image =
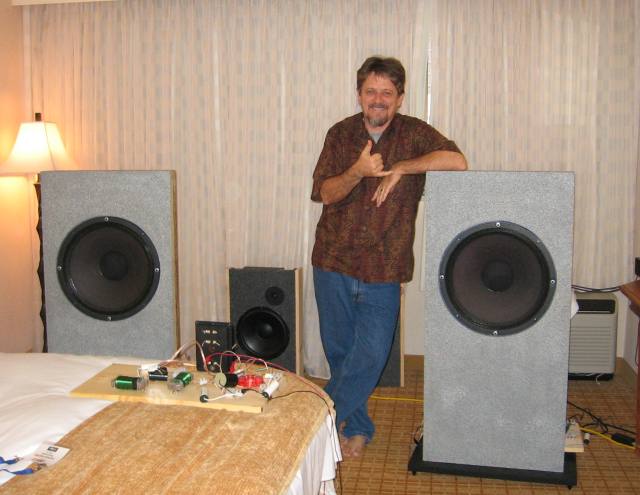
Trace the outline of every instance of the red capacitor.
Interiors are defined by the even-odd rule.
[[[258,388],[264,381],[262,377],[257,375],[245,375],[238,378],[238,387],[243,388]]]

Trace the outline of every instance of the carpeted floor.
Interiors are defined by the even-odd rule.
[[[640,494],[640,456],[631,449],[618,446],[594,434],[584,453],[577,454],[578,485],[570,490],[564,485],[540,484],[423,473],[413,474],[407,470],[414,444],[413,439],[422,421],[423,370],[421,357],[411,356],[405,358],[405,388],[378,388],[373,395],[391,400],[370,399],[369,408],[377,428],[376,436],[361,458],[344,460],[340,465],[336,488],[339,495],[365,494],[529,495],[556,494],[579,495],[615,495]],[[627,364],[618,359],[618,368],[612,380],[599,382],[570,380],[569,385],[569,401],[592,412],[608,423],[635,430],[636,390],[636,376]],[[582,425],[591,422],[591,418],[568,405],[568,415],[583,414]],[[407,400],[393,400],[400,397]]]

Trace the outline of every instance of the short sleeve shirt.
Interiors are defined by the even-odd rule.
[[[316,231],[316,237],[312,255],[312,266],[328,271],[343,273],[368,283],[405,282],[411,280],[414,266],[413,249],[417,208],[424,189],[425,174],[403,175],[380,208],[371,200],[382,178],[366,177],[341,201],[324,206]],[[396,114],[377,142],[373,146],[371,153],[380,153],[386,170],[399,161],[414,158],[436,150],[459,151],[455,143],[446,138],[430,125],[417,118]],[[320,189],[325,179],[341,174],[356,162],[370,137],[364,125],[363,114],[359,113],[336,124],[328,131],[323,148],[313,175],[312,201],[321,201]]]

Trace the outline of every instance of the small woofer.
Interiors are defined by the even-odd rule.
[[[273,359],[281,355],[288,348],[290,337],[290,332],[283,318],[274,311],[265,307],[253,307],[245,312],[238,321],[236,328],[236,338],[241,346],[248,351],[250,355],[267,360]]]
[[[131,316],[143,309],[154,295],[159,283],[160,267],[157,251],[145,232],[132,222],[116,217],[97,217],[86,221],[71,230],[62,243],[58,254],[57,267],[58,277],[62,290],[71,303],[83,313],[100,320],[120,320]]]
[[[472,330],[497,336],[517,333],[533,325],[545,312],[552,301],[556,283],[556,273],[551,257],[543,243],[530,231],[519,225],[504,221],[479,224],[459,234],[446,249],[440,265],[440,291],[449,310],[459,321]]]

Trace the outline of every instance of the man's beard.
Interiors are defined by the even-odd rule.
[[[374,117],[366,116],[365,117],[370,126],[374,128],[381,127],[389,121],[388,108],[387,106],[377,105],[372,105],[368,108],[371,109],[380,108],[388,111],[383,115],[378,117]]]

